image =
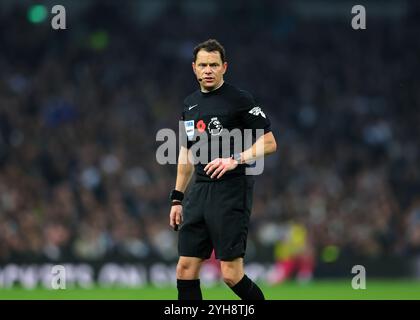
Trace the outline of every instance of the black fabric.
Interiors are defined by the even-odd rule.
[[[244,276],[237,284],[232,287],[231,288],[233,292],[243,300],[265,300],[265,298],[260,288],[250,279],[245,275]]]
[[[189,193],[184,208],[183,216],[184,220],[179,229],[179,235],[178,250],[180,256],[189,256],[207,259],[211,256],[214,247],[216,259],[228,261],[245,255],[250,215],[251,214],[254,180],[252,176],[240,176],[226,180],[222,180],[214,182],[196,182]]]
[[[227,158],[236,153],[242,152],[250,147],[257,137],[257,129],[261,130],[264,134],[271,131],[270,120],[255,100],[252,95],[225,82],[221,87],[211,92],[202,93],[199,89],[184,100],[184,108],[181,118],[183,122],[180,127],[181,145],[191,149],[196,161],[195,171],[196,175],[196,181],[213,181],[204,171],[205,165],[216,158]],[[225,173],[221,179],[228,179],[235,176],[244,175],[247,164],[242,164],[233,170]],[[231,134],[236,131],[240,133],[240,140],[233,139]],[[212,145],[216,146],[212,153]],[[207,149],[199,149],[204,147]]]
[[[200,286],[200,281],[199,279],[191,280],[185,280],[177,279],[178,299],[179,300],[202,300],[202,294]]]
[[[184,198],[184,193],[180,191],[174,189],[174,190],[171,191],[170,196],[170,200],[177,200],[182,202]]]

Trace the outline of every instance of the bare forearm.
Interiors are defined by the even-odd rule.
[[[194,171],[194,168],[192,164],[178,164],[177,174],[176,183],[175,189],[184,193],[190,181]]]
[[[249,148],[243,152],[241,157],[242,159],[241,163],[251,162],[261,157],[274,153],[277,149],[277,145],[273,135],[270,132],[260,137],[250,148]]]

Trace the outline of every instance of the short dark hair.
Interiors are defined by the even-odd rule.
[[[205,41],[201,43],[200,43],[194,48],[193,53],[194,62],[196,61],[198,52],[203,49],[204,50],[208,52],[217,51],[220,53],[220,56],[223,63],[226,61],[226,55],[224,47],[216,40],[214,39],[209,39]]]

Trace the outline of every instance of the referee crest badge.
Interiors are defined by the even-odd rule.
[[[209,123],[208,126],[209,133],[213,136],[218,135],[222,132],[223,128],[222,124],[220,122],[217,117],[213,117]]]

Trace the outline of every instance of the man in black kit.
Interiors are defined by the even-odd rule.
[[[246,249],[248,227],[252,204],[252,197],[254,181],[252,175],[246,175],[246,168],[249,163],[276,151],[276,143],[270,128],[270,121],[248,92],[240,90],[224,81],[223,76],[227,69],[224,47],[218,41],[210,39],[194,47],[194,60],[192,67],[201,88],[184,99],[184,107],[182,118],[185,130],[180,130],[187,143],[181,144],[178,161],[176,185],[170,196],[171,201],[170,224],[175,230],[179,229],[179,240],[178,244],[179,258],[176,271],[177,278],[178,300],[202,300],[199,277],[200,269],[203,261],[209,258],[214,248],[216,258],[221,261],[221,270],[224,282],[243,300],[263,300],[264,296],[259,287],[245,275],[243,259]],[[235,129],[243,133],[247,129],[264,131],[248,149],[226,155],[221,154],[219,145],[215,156],[211,149],[211,142],[218,139],[224,134]],[[184,193],[195,169],[191,160],[192,146],[199,143],[208,145],[209,160],[195,164],[196,178],[187,198],[183,209]],[[228,152],[233,152],[231,147]]]

